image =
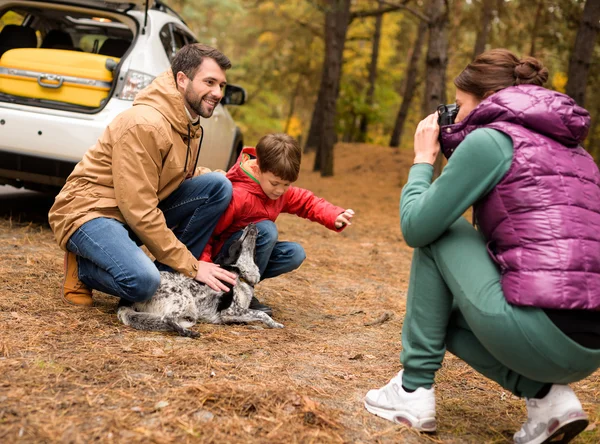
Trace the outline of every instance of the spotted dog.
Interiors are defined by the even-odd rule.
[[[254,286],[260,279],[259,270],[254,260],[255,248],[258,231],[254,224],[250,224],[244,230],[240,238],[229,247],[228,251],[218,257],[216,261],[223,267],[238,274],[236,285],[227,292],[216,291],[207,286],[179,273],[161,272],[161,282],[155,295],[147,301],[134,303],[122,302],[119,306],[117,313],[119,320],[124,324],[140,330],[159,331],[174,331],[182,336],[191,337],[199,337],[198,333],[188,329],[198,322],[221,324],[260,321],[272,328],[283,328],[283,325],[276,322],[268,315],[261,311],[248,309],[254,293]]]

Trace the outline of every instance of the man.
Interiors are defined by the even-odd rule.
[[[210,118],[222,97],[226,81],[225,71],[231,67],[229,59],[216,49],[200,44],[192,44],[183,47],[174,57],[170,70],[157,77],[149,86],[139,93],[130,109],[118,115],[108,126],[97,142],[76,166],[49,212],[49,223],[60,246],[66,251],[63,297],[66,302],[82,306],[93,306],[92,288],[131,301],[141,301],[151,298],[160,283],[159,270],[175,270],[206,284],[216,290],[228,290],[224,283],[235,284],[235,275],[214,264],[197,261],[217,222],[231,200],[231,183],[222,175],[201,167],[196,168],[202,139],[201,118]],[[156,266],[140,247],[143,243],[158,262]]]

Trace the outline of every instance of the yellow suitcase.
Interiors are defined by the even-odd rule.
[[[88,107],[99,107],[107,97],[112,85],[114,71],[120,59],[103,55],[76,51],[36,48],[20,48],[6,51],[0,59],[0,92],[7,94],[24,97],[80,105]]]

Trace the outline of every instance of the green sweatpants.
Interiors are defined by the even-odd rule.
[[[460,218],[442,236],[428,246],[415,249],[412,263],[406,314],[403,327],[401,361],[404,368],[403,385],[411,390],[420,387],[430,388],[434,381],[435,372],[440,368],[446,349],[466,362],[476,370],[518,396],[533,397],[547,383],[565,384],[583,379],[600,367],[600,350],[586,349],[570,339],[557,328],[541,309],[510,305],[506,301],[501,288],[499,270],[487,252],[484,238],[464,218]]]

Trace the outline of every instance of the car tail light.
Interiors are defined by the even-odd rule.
[[[134,100],[136,96],[140,91],[151,83],[154,78],[154,76],[133,70],[129,70],[126,75],[122,89],[119,95],[119,98],[125,100]]]

